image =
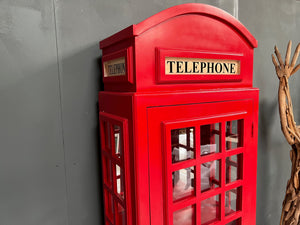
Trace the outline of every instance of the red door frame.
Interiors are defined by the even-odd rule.
[[[131,177],[130,172],[129,158],[130,156],[128,146],[128,120],[124,118],[108,113],[100,112],[99,115],[101,139],[101,149],[102,163],[103,179],[105,210],[105,223],[110,224],[119,225],[123,225],[123,222],[117,212],[119,207],[123,207],[125,215],[126,224],[132,224],[131,211],[131,197],[132,195],[130,187],[131,187],[130,178]],[[115,154],[115,147],[114,126],[120,127],[120,137],[121,152],[119,156]],[[125,191],[124,192],[123,197],[118,193],[117,188],[117,180],[120,179],[121,190]],[[120,174],[121,175],[117,176],[116,166],[119,166],[120,170]],[[113,201],[113,205],[110,205],[110,201]],[[110,208],[112,209],[112,212],[109,212]]]
[[[229,185],[225,184],[225,159],[230,156],[243,153],[247,159],[250,150],[242,150],[247,148],[250,149],[255,138],[252,136],[251,129],[253,121],[253,102],[250,100],[240,101],[234,101],[218,103],[224,106],[229,106],[226,110],[222,107],[216,110],[211,104],[198,104],[205,107],[205,105],[210,106],[212,116],[208,116],[207,112],[203,112],[202,118],[196,118],[192,119],[192,115],[183,114],[185,118],[181,128],[190,127],[196,122],[199,124],[203,123],[208,124],[215,122],[222,122],[221,130],[223,138],[225,135],[225,122],[228,121],[244,118],[245,128],[244,133],[249,145],[242,148],[238,148],[234,150],[225,151],[225,138],[222,139],[221,144],[221,152],[192,160],[173,165],[172,164],[169,157],[165,158],[162,156],[163,161],[170,166],[162,166],[163,170],[163,180],[168,180],[168,182],[163,184],[162,185],[171,185],[170,176],[165,177],[166,174],[170,174],[170,170],[167,169],[173,167],[183,168],[186,163],[186,168],[194,164],[196,160],[198,164],[207,161],[212,161],[216,159],[221,159],[221,170],[223,174],[221,177],[221,188],[203,193],[198,195],[199,199],[192,198],[184,200],[184,204],[177,204],[172,202],[172,193],[169,186],[165,191],[163,195],[167,196],[165,208],[179,209],[189,205],[194,204],[198,201],[208,198],[217,194],[221,194],[221,221],[210,224],[226,224],[226,223],[239,218],[248,222],[254,220],[248,218],[245,220],[244,215],[246,215],[245,211],[255,211],[255,206],[253,209],[253,205],[246,205],[247,200],[243,201],[243,210],[233,214],[225,218],[225,208],[223,207],[225,204],[225,192],[234,188],[247,186],[248,191],[248,196],[252,195],[255,196],[255,191],[256,177],[253,177],[251,172],[249,175],[249,169],[243,169],[243,177],[246,177],[248,181],[240,180],[236,181]],[[170,136],[166,136],[166,132],[170,134],[170,130],[176,127],[180,124],[182,116],[174,116],[174,110],[167,110],[168,107],[156,107],[148,109],[148,117],[149,159],[149,163],[150,173],[149,177],[150,183],[150,203],[157,200],[158,196],[152,194],[151,183],[155,177],[151,174],[151,170],[154,166],[153,163],[153,157],[151,157],[151,151],[155,151],[159,142],[163,143],[162,149],[168,149],[170,146]],[[154,126],[155,120],[161,124],[163,131],[162,133],[163,139],[159,137],[161,134],[152,128]],[[164,214],[165,219],[162,224],[172,224],[172,214],[167,215],[168,210],[166,210]],[[192,109],[196,109],[195,105],[183,105],[182,108],[187,112]],[[160,224],[152,217],[157,215],[157,213],[151,213],[151,220],[153,224]],[[153,134],[156,134],[155,147],[151,146]],[[202,190],[199,186],[199,182],[196,181],[196,192]],[[154,116],[150,116],[152,110],[157,110]],[[166,121],[162,118],[172,118],[171,121]],[[256,165],[256,160],[253,165],[245,165],[248,167],[252,167]],[[161,186],[160,181],[152,186]],[[201,215],[200,210],[198,206],[197,215]],[[151,206],[154,211],[156,206]],[[199,174],[200,170],[195,172]],[[197,130],[195,135],[197,138]],[[197,145],[197,141],[195,141],[196,147]],[[228,108],[233,108],[230,111]]]

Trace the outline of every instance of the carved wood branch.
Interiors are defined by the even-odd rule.
[[[290,145],[297,144],[295,143],[300,143],[300,131],[296,124],[294,120],[293,107],[289,89],[289,85],[288,80],[296,71],[300,69],[300,64],[295,67],[296,62],[299,55],[300,49],[300,44],[298,44],[292,59],[291,64],[290,62],[291,48],[292,42],[290,41],[287,48],[285,62],[283,62],[281,55],[277,47],[275,45],[275,53],[277,57],[278,63],[273,53],[272,55],[272,59],[279,81],[278,99],[279,105],[279,109],[281,124],[281,128],[285,137]]]
[[[283,202],[281,218],[280,225],[298,225],[300,218],[300,198],[299,183],[300,161],[300,130],[296,123],[294,119],[292,100],[290,95],[289,84],[288,79],[296,72],[300,69],[300,63],[295,67],[296,62],[298,58],[300,50],[300,42],[297,47],[290,63],[291,49],[292,43],[293,42],[289,41],[286,52],[285,61],[283,62],[281,55],[277,47],[275,45],[275,54],[277,58],[272,54],[272,60],[275,67],[276,73],[279,80],[278,98],[279,106],[279,111],[282,131],[288,143],[292,146],[292,150],[290,152],[290,156],[292,163],[291,176],[287,184],[285,198]]]

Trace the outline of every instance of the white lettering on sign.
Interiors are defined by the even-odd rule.
[[[168,75],[183,75],[181,74],[188,75],[240,75],[240,60],[214,59],[187,58],[171,57],[165,57],[165,74]]]
[[[125,57],[121,57],[121,58],[114,59],[112,60],[106,61],[103,63],[104,69],[104,77],[121,76],[127,75],[126,74],[126,66]]]

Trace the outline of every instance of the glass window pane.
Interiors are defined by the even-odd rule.
[[[237,188],[230,190],[225,193],[225,216],[229,215],[239,210],[241,210],[241,188]]]
[[[173,199],[174,201],[190,196],[194,195],[194,181],[195,167],[188,167],[190,168],[186,168],[176,171],[175,170],[172,174],[173,192]]]
[[[105,225],[112,225],[112,223],[107,220],[105,221]]]
[[[121,148],[123,147],[122,142],[122,132],[120,126],[114,125],[114,134],[115,148],[115,152],[114,152],[117,157],[120,158],[122,154],[123,149]]]
[[[112,195],[105,189],[104,190],[105,209],[105,213],[107,217],[110,221],[113,221],[114,210],[113,201]]]
[[[122,168],[118,165],[116,163],[115,167],[115,171],[116,183],[115,182],[116,188],[116,192],[121,199],[124,199],[124,187],[123,172]]]
[[[226,184],[232,182],[236,181],[237,180],[242,179],[242,154],[238,154],[240,155],[235,155],[226,158]]]
[[[112,148],[111,147],[111,143],[110,134],[111,136],[110,130],[110,126],[109,122],[105,121],[104,120],[102,124],[103,128],[103,134],[102,134],[104,137],[105,143],[105,147],[108,149]]]
[[[228,223],[225,225],[241,225],[241,219],[237,219],[239,220],[235,220]]]
[[[102,167],[103,171],[103,179],[105,184],[110,188],[112,188],[112,171],[111,160],[105,156],[103,154],[103,161],[102,159],[103,165]]]
[[[204,192],[215,188],[220,187],[220,160],[216,160],[214,161],[208,162],[201,164],[201,192]]]
[[[234,149],[240,147],[242,147],[243,143],[242,144],[243,132],[242,134],[243,128],[243,120],[234,120],[232,121],[227,121],[226,124],[226,150]]]
[[[196,224],[195,211],[195,207],[196,206],[192,205],[176,211],[173,214],[173,225],[194,225]]]
[[[220,152],[220,125],[219,123],[215,123],[217,124],[203,125],[200,127],[201,145],[201,156],[209,154],[216,153]]]
[[[116,207],[117,211],[116,218],[116,225],[125,225],[126,223],[126,213],[124,207],[120,204],[118,203],[120,202],[116,202]]]
[[[209,224],[216,221],[220,219],[220,197],[221,196],[217,195],[210,198],[206,199],[201,202],[201,224]]]
[[[178,162],[194,158],[194,134],[195,130],[194,127],[191,127],[187,128],[175,129],[171,131],[171,136],[172,156],[172,163]]]

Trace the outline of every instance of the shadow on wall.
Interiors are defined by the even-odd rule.
[[[259,108],[260,113],[259,114],[259,131],[260,142],[263,148],[267,146],[268,145],[271,133],[270,130],[271,130],[271,126],[274,124],[276,113],[278,113],[278,109],[277,98],[276,99],[271,102],[270,102],[263,100],[260,101]]]
[[[104,224],[104,211],[102,196],[103,191],[102,178],[102,169],[100,149],[100,140],[98,96],[98,91],[103,90],[102,71],[102,66],[100,52],[98,44],[89,46],[67,57],[63,57],[60,63],[61,69],[61,75],[62,113],[64,136],[64,143],[67,171],[68,192],[69,210],[72,215],[70,219],[70,224],[100,224]],[[81,194],[78,190],[82,191]]]
[[[100,172],[99,179],[99,184],[98,182],[100,195],[99,201],[100,199],[100,206],[102,213],[103,216],[101,218],[101,224],[105,224],[105,214],[104,210],[105,206],[104,207],[103,192],[103,185],[102,166],[101,148],[100,129],[100,125],[99,116],[97,116],[97,123],[98,125],[97,130],[98,144],[98,148],[96,149],[99,149],[98,154],[98,158],[100,163],[97,165],[99,165],[98,170]],[[100,81],[99,82],[100,87],[99,91],[103,91],[104,90],[104,86],[102,72],[103,67],[102,64],[102,57],[99,57],[97,60],[97,65],[98,63]],[[99,115],[99,101],[97,104],[97,115]]]
[[[102,169],[100,149],[100,140],[98,97],[98,91],[103,90],[102,73],[102,65],[98,43],[85,48],[68,57],[63,57],[60,63],[61,69],[61,79],[62,108],[64,132],[64,141],[67,170],[67,180],[69,188],[68,194],[69,210],[72,215],[70,219],[70,224],[100,224],[104,224],[104,211],[102,196]],[[82,191],[81,194],[78,190]]]
[[[273,101],[260,100],[259,126],[258,157],[257,192],[257,219],[259,219],[258,224],[270,224],[270,221],[280,221],[282,201],[284,196],[286,183],[289,178],[289,174],[290,164],[286,163],[289,157],[289,147],[286,142],[281,131],[277,99],[277,95]]]

